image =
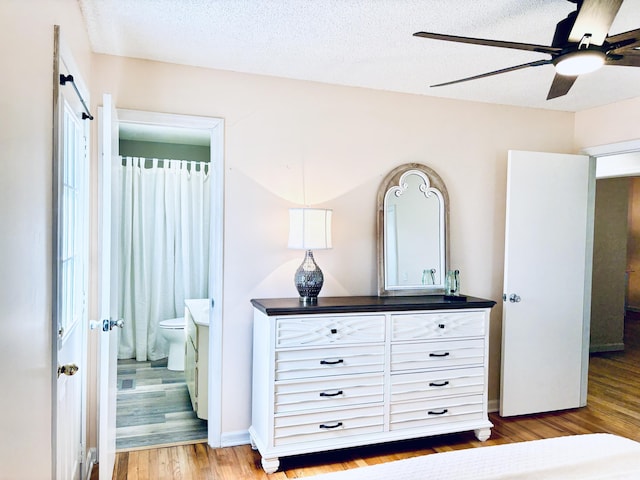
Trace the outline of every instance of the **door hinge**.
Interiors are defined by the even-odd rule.
[[[80,465],[84,465],[85,463],[85,452],[86,444],[82,443],[79,445],[78,454],[78,462]]]

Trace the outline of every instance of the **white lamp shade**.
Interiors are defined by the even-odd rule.
[[[294,249],[303,249],[308,250],[327,249],[332,248],[331,233],[331,228],[332,210],[322,209],[294,208],[289,210],[290,220],[289,240],[288,247]]]

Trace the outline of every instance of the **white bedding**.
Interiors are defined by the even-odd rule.
[[[640,443],[622,437],[609,434],[588,434],[476,448],[433,454],[371,466],[314,476],[313,480],[451,480],[493,480],[514,479],[521,480],[578,479],[582,480],[603,479],[640,479]]]

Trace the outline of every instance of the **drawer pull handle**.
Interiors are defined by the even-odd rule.
[[[443,415],[447,413],[448,413],[448,409],[444,409],[440,411],[428,411],[428,415]]]
[[[337,334],[337,329],[333,328],[330,330],[331,334]]]
[[[444,329],[445,328],[445,324],[441,324],[443,323],[439,324],[438,323],[438,327],[441,329]]]
[[[445,381],[443,382],[433,382],[429,383],[429,386],[432,387],[443,387],[448,385],[449,383],[449,381]]]
[[[429,357],[445,357],[449,356],[449,352],[445,352],[443,353],[431,353],[430,352]]]
[[[344,424],[341,422],[337,422],[336,424],[330,425],[324,424],[320,424],[319,427],[321,429],[333,429],[341,427]]]
[[[333,393],[321,392],[319,394],[320,397],[333,397],[338,396],[343,394],[343,391],[341,390],[338,391]]]
[[[339,359],[337,360],[321,360],[320,363],[322,365],[335,365],[339,364],[344,363],[344,361],[343,359]]]

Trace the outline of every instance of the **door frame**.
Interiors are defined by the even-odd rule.
[[[602,145],[583,148],[580,153],[586,154],[596,158],[628,153],[640,152],[640,139],[633,140]],[[635,173],[627,173],[627,175],[640,175],[640,169]]]
[[[211,215],[211,244],[209,276],[209,299],[214,298],[214,306],[210,314],[209,342],[208,421],[208,444],[213,448],[221,446],[222,369],[222,339],[223,299],[224,207],[224,119],[220,118],[185,115],[122,109],[116,107],[118,124],[137,124],[151,126],[206,130],[210,136],[210,172],[212,176]]]
[[[640,139],[631,140],[583,148],[581,152],[595,158],[597,169],[597,163],[600,158],[629,154],[640,154]],[[612,166],[610,171],[605,175],[599,176],[596,170],[596,179],[603,178],[616,178],[640,176],[640,165],[629,165],[624,161]],[[586,338],[587,346],[589,348],[589,338]]]
[[[113,130],[117,118],[110,94],[103,94],[102,106],[98,108],[98,198],[98,255],[99,259],[98,276],[98,318],[102,319],[91,326],[92,329],[99,330],[99,336],[96,361],[97,387],[97,461],[100,465],[99,474],[100,479],[111,480],[114,470],[116,451],[117,362],[117,347],[119,328],[111,329],[111,320],[118,318],[113,305],[113,277],[111,241],[112,233],[111,171],[113,162],[114,140],[115,136]]]

